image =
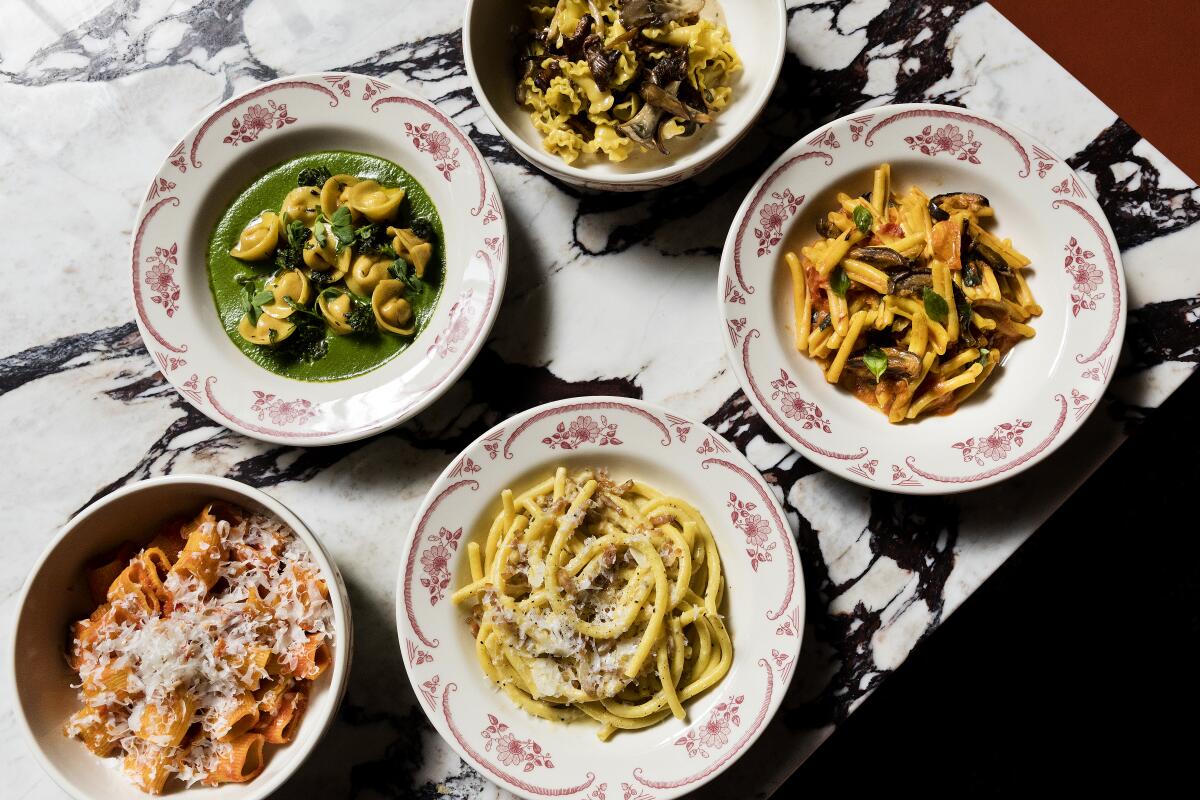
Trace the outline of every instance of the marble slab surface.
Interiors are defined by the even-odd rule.
[[[700,795],[765,797],[1000,565],[1190,372],[1200,357],[1200,275],[1193,248],[1200,248],[1200,189],[988,5],[969,0],[930,3],[881,0],[788,0],[788,57],[771,105],[747,141],[722,163],[687,184],[648,194],[586,195],[540,176],[509,150],[474,102],[461,59],[459,1],[360,0],[330,23],[328,0],[125,0],[105,6],[72,0],[7,0],[0,29],[0,215],[6,226],[4,275],[25,287],[0,319],[0,408],[6,457],[0,463],[0,519],[6,557],[0,564],[0,615],[9,620],[21,582],[54,530],[90,500],[130,480],[190,470],[233,477],[275,494],[318,531],[340,565],[353,598],[357,646],[351,685],[337,723],[308,764],[281,794],[344,797],[493,797],[499,791],[462,762],[428,726],[403,674],[391,610],[401,539],[425,490],[461,447],[503,416],[553,398],[596,393],[641,396],[715,425],[747,453],[785,500],[804,560],[810,615],[801,662],[786,705],[754,750]],[[1006,119],[1069,156],[1109,216],[1123,252],[1129,283],[1130,326],[1113,385],[1081,433],[1038,467],[998,487],[956,497],[908,497],[862,488],[816,468],[778,441],[741,395],[725,360],[713,301],[719,251],[734,212],[753,180],[778,154],[822,121],[868,106],[917,99],[957,104]],[[509,285],[493,336],[463,379],[426,413],[392,432],[356,444],[308,450],[258,443],[216,426],[167,387],[133,326],[126,269],[130,226],[149,177],[185,128],[223,98],[280,74],[347,69],[403,83],[430,98],[468,130],[492,165],[509,213],[512,251]],[[0,754],[7,797],[61,797],[24,748],[7,691],[0,695]],[[629,796],[614,785],[592,790],[594,800]]]

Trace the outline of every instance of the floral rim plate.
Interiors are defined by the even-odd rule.
[[[397,629],[411,684],[434,727],[463,758],[492,781],[524,797],[582,795],[603,800],[641,796],[664,800],[689,792],[722,772],[758,738],[783,699],[799,652],[805,612],[803,578],[797,549],[784,513],[770,486],[728,442],[706,427],[648,403],[611,397],[588,397],[548,403],[506,420],[468,446],[437,479],[418,512],[404,549],[397,591]],[[724,680],[689,704],[687,720],[670,719],[641,731],[619,733],[606,743],[598,741],[593,723],[559,724],[528,715],[492,686],[479,668],[464,612],[450,605],[449,595],[465,579],[466,541],[489,523],[504,488],[517,488],[550,473],[559,465],[605,465],[617,479],[633,475],[695,504],[712,527],[727,577],[725,612],[734,645],[734,663]]]
[[[1026,134],[1002,122],[955,107],[912,103],[876,108],[826,124],[785,152],[752,188],[737,214],[723,250],[718,291],[722,326],[728,353],[742,387],[758,411],[782,439],[820,466],[865,486],[912,494],[948,493],[982,487],[1016,475],[1052,453],[1082,425],[1109,383],[1122,342],[1126,316],[1126,287],[1117,243],[1101,209],[1067,162]],[[833,207],[838,190],[854,195],[870,188],[871,171],[883,161],[892,164],[893,184],[901,192],[914,182],[929,194],[966,190],[987,195],[996,211],[993,230],[1031,258],[1030,287],[1045,313],[1031,321],[1037,337],[1018,343],[986,385],[954,413],[896,425],[837,386],[826,383],[818,365],[794,350],[790,279],[782,255],[812,240],[816,217]]]
[[[363,438],[398,424],[422,410],[450,386],[478,352],[496,316],[505,283],[507,264],[505,215],[495,183],[478,150],[461,129],[431,103],[404,89],[360,74],[332,73],[292,76],[260,85],[226,102],[193,127],[172,150],[153,179],[135,221],[131,255],[132,292],[138,326],[144,342],[167,380],[194,406],[216,422],[251,437],[283,444],[323,445]],[[409,171],[433,199],[444,224],[447,269],[441,296],[426,330],[403,353],[371,372],[341,382],[311,383],[284,378],[258,366],[238,350],[220,326],[207,278],[206,248],[214,223],[234,194],[271,166],[302,153],[329,149],[356,150],[389,159]]]

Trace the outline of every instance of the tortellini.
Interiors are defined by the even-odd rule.
[[[346,202],[352,212],[357,211],[372,222],[382,222],[393,216],[399,207],[405,196],[405,191],[402,187],[388,188],[382,187],[376,180],[363,180],[349,187],[345,192]]]
[[[288,219],[301,221],[305,227],[311,227],[316,221],[321,210],[320,197],[320,192],[316,187],[300,186],[290,191],[285,198],[279,215]]]
[[[355,259],[350,270],[345,276],[345,282],[347,287],[356,294],[366,297],[370,296],[380,281],[388,277],[391,260],[369,254],[362,254]]]
[[[281,229],[280,217],[274,212],[265,211],[249,222],[240,234],[238,242],[230,251],[230,255],[241,260],[250,261],[262,260],[270,256],[278,245]]]
[[[385,330],[404,335],[411,334],[414,329],[412,324],[413,318],[411,305],[403,296],[406,287],[403,282],[395,279],[389,279],[378,282],[371,296],[372,308],[377,324]]]
[[[405,228],[387,227],[387,233],[393,237],[393,247],[398,254],[413,264],[417,276],[423,278],[427,266],[432,256],[432,245],[419,237],[412,229]]]
[[[263,305],[261,309],[262,313],[280,319],[285,319],[295,313],[295,307],[288,302],[289,298],[293,303],[303,306],[307,305],[310,299],[310,287],[308,279],[300,269],[291,269],[274,276],[267,281],[265,289],[273,294],[274,300],[271,304]]]
[[[330,329],[336,335],[346,335],[352,333],[353,329],[349,321],[349,316],[353,306],[353,302],[349,293],[333,289],[327,289],[318,296],[317,303],[318,308]]]
[[[323,246],[316,235],[310,236],[303,247],[302,258],[305,265],[314,272],[329,273],[325,276],[324,283],[332,283],[342,279],[347,274],[351,263],[352,251],[350,247],[345,247],[338,251],[338,239],[327,222],[318,222],[322,229]]]
[[[238,329],[239,334],[247,341],[257,345],[272,346],[286,339],[294,332],[296,327],[294,323],[285,319],[281,319],[265,314],[261,314],[256,322],[252,322],[250,315],[246,314],[241,318]]]
[[[347,190],[359,182],[359,178],[345,174],[340,174],[330,177],[324,184],[320,193],[320,202],[322,211],[326,217],[331,218],[339,207],[346,204],[346,198]]]

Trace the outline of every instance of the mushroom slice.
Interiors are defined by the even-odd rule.
[[[286,196],[282,204],[280,214],[290,220],[300,220],[305,227],[311,227],[316,221],[320,208],[320,191],[314,187],[302,186],[291,190]]]
[[[353,260],[353,265],[345,276],[345,282],[348,288],[356,294],[369,298],[379,283],[387,277],[390,260],[376,255],[368,254],[362,254]]]
[[[676,96],[681,82],[670,83],[671,92],[666,90],[652,83],[643,83],[640,91],[643,98],[647,103],[688,121],[694,121],[706,124],[711,122],[712,118],[706,113],[690,108]]]
[[[632,117],[628,121],[617,126],[618,131],[646,149],[657,148],[666,153],[657,142],[657,131],[659,118],[663,114],[662,110],[648,103],[643,103],[642,108]]]
[[[929,201],[930,216],[936,221],[948,220],[953,213],[960,211],[968,211],[974,216],[990,216],[992,212],[988,198],[980,194],[960,192],[938,194]]]
[[[330,328],[335,335],[344,335],[352,333],[353,329],[349,322],[349,315],[353,307],[353,301],[349,293],[330,288],[323,291],[317,297],[317,307]]]
[[[326,181],[321,190],[320,195],[321,211],[328,217],[332,217],[338,208],[346,203],[346,189],[360,183],[357,177],[346,174],[339,174],[333,176]]]
[[[921,295],[925,288],[932,288],[932,272],[926,269],[915,268],[896,273],[889,278],[889,294],[906,295]]]
[[[671,21],[683,22],[697,19],[705,4],[705,0],[625,0],[620,5],[620,20],[624,28],[643,27],[660,27]]]
[[[310,299],[310,285],[308,279],[300,269],[289,269],[276,274],[266,282],[265,289],[274,295],[274,301],[270,304],[262,306],[262,313],[280,319],[285,319],[293,314],[295,309],[288,301],[289,297],[294,303],[302,306],[307,305]]]
[[[374,180],[363,180],[346,189],[346,202],[350,207],[352,212],[358,211],[372,222],[382,222],[394,215],[406,195],[403,187],[385,188]]]
[[[240,234],[238,242],[230,251],[230,255],[241,260],[255,261],[267,258],[277,247],[281,230],[280,216],[272,211],[264,211],[250,221]]]
[[[890,248],[882,246],[872,246],[868,247],[854,247],[849,250],[846,257],[861,261],[875,267],[884,269],[893,268],[902,268],[910,265],[911,261],[898,252]]]
[[[901,350],[891,347],[884,347],[883,351],[887,357],[887,366],[883,375],[892,378],[900,378],[908,380],[917,378],[921,373],[922,366],[921,359],[911,352]],[[862,352],[850,357],[846,364],[846,369],[859,378],[866,379],[874,382],[875,378],[865,363]]]
[[[379,282],[375,287],[371,297],[372,308],[378,325],[384,329],[402,335],[411,335],[415,330],[411,305],[403,297],[405,285],[401,280],[387,279]]]
[[[975,251],[980,258],[997,273],[1007,275],[1011,274],[1012,270],[1007,261],[998,253],[986,245],[976,242]]]
[[[238,332],[246,341],[257,345],[272,346],[284,340],[295,331],[296,325],[288,320],[278,318],[265,314],[259,316],[256,323],[251,322],[249,314],[245,314],[239,322]]]
[[[413,264],[417,278],[423,278],[425,270],[432,256],[433,249],[431,244],[417,235],[411,228],[405,228],[387,227],[386,232],[393,237],[393,247],[397,253]]]

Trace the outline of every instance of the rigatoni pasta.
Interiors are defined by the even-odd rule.
[[[995,213],[986,196],[965,192],[943,193],[930,198],[915,185],[905,195],[893,192],[890,164],[875,169],[871,192],[855,197],[839,192],[836,208],[817,220],[819,239],[784,257],[792,279],[796,349],[820,362],[827,381],[844,386],[864,402],[882,410],[894,424],[927,413],[950,414],[991,376],[1005,353],[1019,341],[1036,333],[1027,322],[1042,313],[1030,290],[1025,272],[1032,262],[1007,239],[1002,240],[981,225]]]
[[[173,775],[187,785],[249,781],[264,767],[264,745],[288,743],[302,718],[312,682],[330,665],[334,630],[326,585],[311,557],[289,528],[275,519],[223,504],[210,504],[191,520],[169,522],[143,550],[124,546],[90,571],[89,583],[98,606],[89,618],[73,624],[70,666],[78,673],[81,708],[67,723],[66,734],[79,738],[96,756],[120,756],[122,772],[143,791],[159,794]]]
[[[481,670],[517,704],[535,716],[557,721],[590,718],[600,723],[598,738],[605,740],[618,730],[646,728],[671,716],[685,717],[684,703],[717,684],[729,670],[734,650],[719,609],[725,587],[720,557],[713,536],[701,514],[686,501],[666,495],[636,480],[614,483],[603,471],[585,469],[570,473],[560,466],[554,474],[518,495],[506,489],[485,541],[468,543],[469,580],[452,597],[469,608]]]

